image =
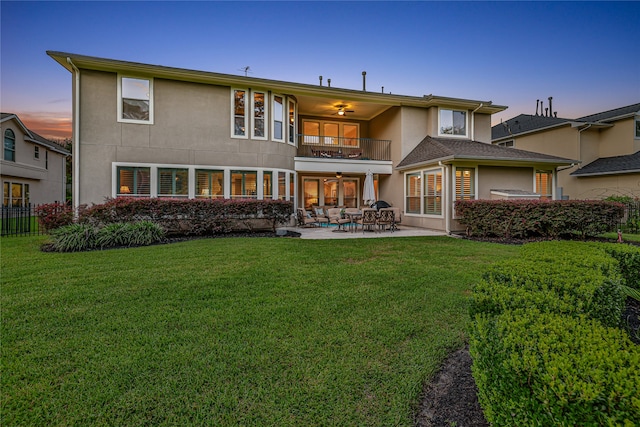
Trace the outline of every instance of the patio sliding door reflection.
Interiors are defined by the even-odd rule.
[[[319,205],[319,179],[304,179],[303,184],[303,189],[304,193],[303,195],[304,199],[303,201],[305,209],[310,209],[312,205]]]

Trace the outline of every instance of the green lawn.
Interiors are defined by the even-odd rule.
[[[410,425],[423,386],[451,350],[464,346],[469,290],[487,263],[515,255],[520,248],[448,238],[397,238],[338,240],[317,240],[250,238],[206,239],[161,246],[66,254],[39,252],[39,246],[47,237],[1,238],[1,416],[3,425],[247,425],[310,426],[314,425],[369,426]]]

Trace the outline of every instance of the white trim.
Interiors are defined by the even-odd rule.
[[[470,127],[469,120],[469,111],[459,109],[438,107],[437,122],[437,133],[439,137],[452,138],[469,138],[470,133],[469,128]],[[463,135],[445,134],[441,133],[441,115],[442,111],[460,112],[465,114],[465,134]]]
[[[249,132],[248,126],[250,125],[249,114],[249,107],[252,103],[248,102],[250,90],[246,88],[231,87],[230,96],[230,137],[234,139],[249,139]],[[245,104],[244,113],[244,126],[245,128],[244,135],[235,135],[235,91],[244,91],[244,106]]]
[[[154,125],[154,81],[152,77],[144,77],[133,75],[118,73],[117,78],[117,121],[123,123],[129,123],[150,125]],[[122,105],[122,79],[124,78],[140,80],[145,80],[149,82],[149,120],[144,120],[124,119],[122,116],[123,112]]]
[[[287,126],[287,134],[286,132],[287,143],[296,147],[298,147],[297,134],[298,124],[297,101],[291,97],[287,97],[287,108],[286,112]],[[290,115],[289,107],[292,102],[293,106],[293,125],[290,124],[290,120],[289,113]],[[291,131],[291,126],[293,129],[293,134]],[[292,138],[293,142],[290,142]]]
[[[288,116],[288,104],[285,96],[277,93],[272,93],[270,103],[272,116],[271,123],[271,140],[275,142],[285,142],[286,135],[288,126],[285,116]],[[280,98],[282,102],[282,113],[280,117],[276,117],[275,106],[276,100],[276,96]],[[282,138],[276,138],[275,134],[276,128],[276,120],[280,118]]]
[[[403,208],[405,215],[413,217],[428,218],[441,219],[445,217],[447,208],[446,205],[447,201],[446,168],[442,166],[436,166],[423,169],[416,169],[403,172]],[[426,196],[425,191],[426,186],[425,181],[425,173],[430,173],[437,172],[439,171],[441,175],[441,189],[440,193],[441,201],[441,213],[439,214],[425,213],[425,205],[424,200]],[[420,203],[420,213],[407,212],[407,175],[412,175],[414,174],[418,174],[420,178],[420,193],[419,197]]]

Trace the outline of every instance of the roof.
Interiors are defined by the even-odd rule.
[[[467,160],[481,160],[495,162],[530,164],[535,163],[546,163],[556,165],[569,165],[577,161],[539,153],[494,145],[466,139],[436,138],[427,135],[396,167],[402,169],[440,161]]]
[[[74,72],[74,68],[114,72],[128,72],[140,75],[153,76],[169,79],[232,86],[243,86],[268,88],[298,95],[325,97],[342,97],[346,99],[356,99],[388,105],[401,105],[427,107],[445,105],[457,108],[465,108],[474,110],[479,107],[478,113],[492,114],[505,110],[507,106],[495,105],[490,101],[484,101],[445,97],[432,95],[416,96],[398,95],[387,93],[348,89],[311,84],[307,84],[265,79],[246,76],[234,75],[148,64],[96,57],[56,51],[47,51],[48,55],[70,72]]]
[[[15,120],[22,129],[25,135],[25,140],[50,149],[51,150],[59,153],[65,155],[71,155],[71,152],[62,146],[56,143],[45,138],[33,131],[27,128],[17,115],[12,113],[0,113],[0,123],[10,120]]]
[[[600,125],[602,127],[608,127],[609,122],[630,117],[640,113],[640,103],[635,104],[603,112],[590,115],[575,119],[560,118],[543,116],[522,114],[492,127],[492,141],[500,140],[530,132],[538,131],[566,125],[581,126],[588,124]]]
[[[640,173],[640,151],[630,155],[628,155],[600,158],[571,173],[572,176],[591,176],[617,174],[636,173]]]
[[[576,119],[577,121],[594,122],[607,121],[620,119],[635,115],[636,114],[640,114],[640,103],[639,103],[611,110],[583,117]]]

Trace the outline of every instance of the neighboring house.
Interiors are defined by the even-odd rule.
[[[492,144],[499,145],[580,160],[572,167],[566,168],[558,173],[558,192],[563,198],[580,199],[601,199],[611,195],[640,197],[640,103],[575,119],[568,119],[535,115],[520,115],[492,127]]]
[[[73,200],[76,205],[103,202],[106,197],[250,198],[291,200],[295,206],[309,207],[313,205],[363,207],[363,184],[368,170],[373,173],[377,198],[402,208],[404,224],[450,231],[459,228],[453,216],[453,201],[459,198],[554,197],[555,168],[572,164],[568,159],[491,146],[491,115],[507,108],[490,102],[434,96],[414,97],[367,91],[364,72],[362,90],[342,89],[320,84],[304,84],[151,65],[58,52],[46,52],[72,74],[74,162]]]
[[[23,206],[66,201],[66,158],[72,154],[60,145],[46,139],[27,128],[15,114],[5,113],[0,113],[0,124],[4,142],[3,154],[0,163],[0,179],[2,183],[2,205],[7,206]]]

